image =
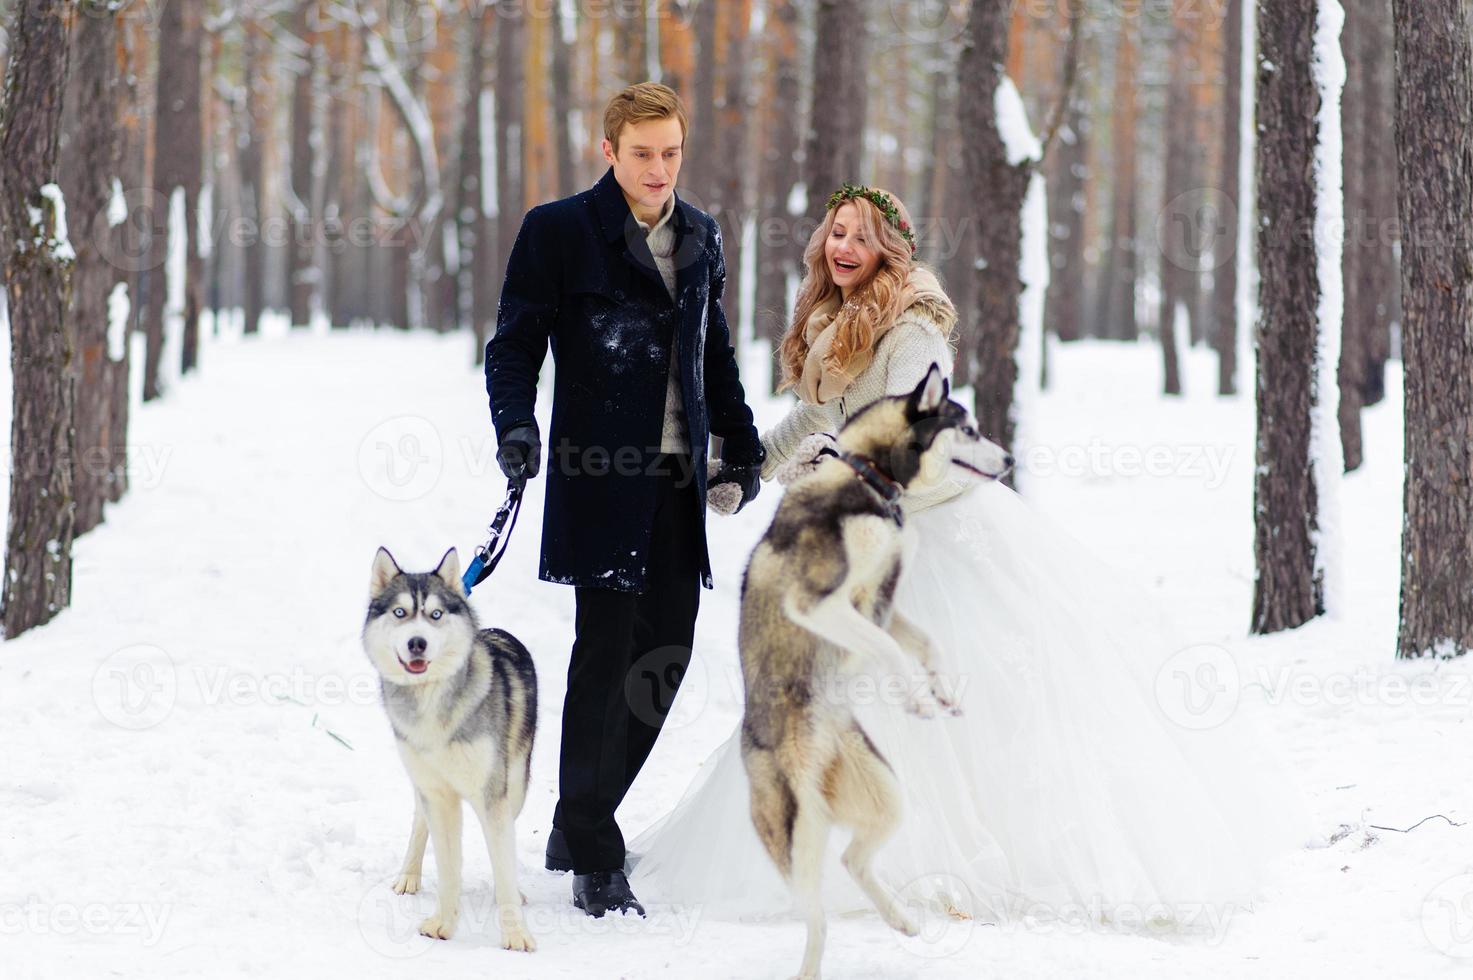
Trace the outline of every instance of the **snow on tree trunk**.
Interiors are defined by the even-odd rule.
[[[1007,50],[1011,5],[1004,0],[976,0],[969,13],[958,68],[961,91],[970,94],[960,105],[960,126],[964,149],[965,174],[976,231],[977,316],[972,337],[963,337],[959,358],[972,351],[973,371],[959,363],[958,374],[971,379],[976,414],[984,435],[1006,448],[1015,446],[1017,392],[1038,384],[1038,359],[1041,355],[1041,309],[1047,284],[1046,213],[1036,229],[1042,237],[1033,241],[1025,271],[1023,247],[1024,205],[1042,151],[1027,124],[1021,98],[1001,68]],[[1023,308],[1025,272],[1031,278],[1027,311]],[[1024,325],[1025,336],[1020,339],[1020,313],[1039,322]]]
[[[1258,7],[1259,62],[1257,95],[1260,310],[1257,325],[1257,464],[1255,472],[1255,585],[1252,630],[1261,634],[1295,627],[1330,609],[1338,593],[1336,490],[1342,467],[1338,437],[1336,371],[1341,305],[1339,236],[1341,232],[1339,98],[1345,72],[1337,41],[1343,16],[1337,0],[1260,0]]]
[[[126,284],[120,281],[108,243],[113,233],[111,208],[120,160],[121,141],[116,119],[118,103],[117,17],[104,0],[91,0],[84,16],[78,17],[73,38],[73,65],[65,98],[64,144],[60,157],[61,184],[70,208],[77,254],[72,280],[72,319],[76,325],[78,362],[74,414],[73,494],[77,502],[74,531],[78,536],[102,522],[105,501],[112,497],[110,482],[119,478],[125,464],[125,447],[113,444],[111,419],[121,338],[112,339],[115,308],[126,307]]]
[[[55,183],[63,98],[69,62],[68,15],[62,0],[21,0],[10,23],[7,75],[0,118],[0,243],[11,328],[12,410],[9,513],[1,615],[7,639],[52,619],[70,601],[75,506],[72,491],[74,360],[76,345],[68,308],[74,253],[67,236],[64,198]]]
[[[1473,226],[1473,9],[1467,0],[1395,0],[1395,58],[1398,69],[1396,142],[1401,175],[1403,342],[1405,381],[1405,488],[1398,657],[1463,655],[1473,646],[1473,497],[1473,254],[1469,231]]]

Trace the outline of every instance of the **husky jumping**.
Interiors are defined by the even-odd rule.
[[[842,688],[834,683],[862,661],[908,681],[907,711],[923,717],[960,712],[938,681],[930,638],[892,608],[892,600],[911,548],[899,500],[906,489],[956,477],[968,482],[1002,477],[1014,462],[1002,448],[982,438],[967,409],[948,398],[950,385],[935,364],[911,394],[880,399],[852,418],[814,468],[789,486],[773,520],[749,561],[742,587],[739,642],[746,697],[740,749],[751,786],[751,812],[760,839],[793,890],[809,932],[799,980],[818,979],[826,929],[820,896],[820,871],[830,828],[838,824],[854,831],[842,862],[889,926],[910,936],[919,931],[871,870],[872,857],[900,823],[900,793],[896,775],[855,719],[849,706],[829,693]]]
[[[401,758],[414,788],[416,805],[409,845],[394,891],[401,894],[418,892],[427,837],[433,839],[439,882],[437,911],[418,926],[422,935],[448,940],[456,929],[461,882],[461,800],[468,801],[480,823],[490,855],[502,947],[531,952],[536,945],[524,922],[516,879],[515,822],[526,797],[537,710],[537,686],[533,662],[527,649],[508,632],[479,628],[462,587],[457,551],[449,550],[432,573],[413,574],[402,571],[388,551],[380,547],[372,565],[369,608],[362,634],[364,649],[380,675],[383,698]]]

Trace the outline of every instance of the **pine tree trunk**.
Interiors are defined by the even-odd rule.
[[[554,137],[556,172],[556,197],[565,197],[577,192],[577,180],[569,121],[572,109],[570,44],[565,40],[564,12],[560,3],[552,5],[552,121],[554,128]]]
[[[1111,141],[1113,158],[1112,199],[1108,238],[1109,248],[1102,278],[1104,285],[1103,337],[1134,342],[1138,335],[1136,312],[1136,291],[1138,274],[1137,181],[1137,88],[1138,54],[1135,18],[1124,18],[1120,25],[1116,48]]]
[[[1001,66],[1008,50],[1009,0],[974,0],[968,17],[958,69],[961,91],[968,94],[961,103],[959,128],[963,140],[966,181],[976,222],[977,312],[973,385],[976,415],[984,435],[1005,448],[1011,447],[1014,439],[1013,396],[1018,377],[1019,305],[1023,285],[1020,275],[1022,229],[1020,212],[1034,168],[1034,160],[1009,161],[995,109],[997,90],[1002,81]]]
[[[1196,186],[1193,149],[1193,102],[1191,92],[1193,53],[1196,48],[1197,19],[1201,12],[1180,4],[1174,7],[1173,30],[1169,60],[1170,79],[1164,132],[1165,155],[1162,206],[1158,219],[1160,302],[1156,327],[1163,357],[1165,395],[1181,395],[1177,326],[1179,309],[1186,309],[1190,337],[1196,330],[1191,325],[1196,313],[1193,280],[1198,274],[1196,265],[1200,252],[1197,206],[1201,195],[1192,192]]]
[[[708,202],[715,195],[717,122],[716,107],[718,80],[718,64],[717,53],[719,0],[696,0],[694,15],[695,54],[693,97],[689,109],[689,125],[694,137],[687,140],[680,182],[695,202]]]
[[[1347,0],[1340,45],[1348,69],[1341,108],[1343,143],[1342,179],[1347,222],[1342,260],[1345,315],[1343,319],[1341,353],[1338,368],[1340,389],[1339,424],[1346,473],[1359,468],[1362,462],[1361,412],[1369,360],[1365,347],[1367,319],[1363,314],[1359,293],[1362,266],[1368,244],[1361,221],[1368,212],[1366,196],[1368,181],[1365,164],[1367,70],[1361,33],[1368,4]]]
[[[1319,97],[1311,69],[1317,0],[1258,0],[1257,130],[1259,311],[1257,326],[1257,445],[1254,506],[1256,576],[1251,629],[1258,634],[1298,627],[1323,612],[1323,582],[1316,578],[1317,488],[1310,462],[1312,407],[1320,283],[1313,235],[1316,213],[1314,165]]]
[[[1405,249],[1402,256],[1403,356],[1405,375],[1405,492],[1398,657],[1463,655],[1473,646],[1473,377],[1473,99],[1473,0],[1395,0],[1396,104],[1396,144],[1401,176],[1400,211]]]
[[[243,121],[245,128],[240,140],[239,164],[241,175],[242,218],[255,223],[258,233],[247,237],[242,246],[244,262],[244,333],[257,333],[265,309],[266,267],[266,247],[259,231],[266,219],[264,157],[265,130],[270,114],[261,89],[264,83],[265,63],[263,29],[246,15],[243,26],[245,112]]]
[[[773,124],[767,127],[758,198],[760,225],[755,238],[758,252],[754,326],[758,336],[766,336],[776,349],[788,326],[788,278],[797,272],[803,246],[797,228],[799,217],[789,214],[788,204],[798,178],[798,127],[783,118],[799,101],[798,10],[795,0],[776,0],[769,9],[767,23],[769,76],[771,84],[768,106]],[[781,379],[780,371],[773,370],[771,387],[774,392]]]
[[[73,261],[69,246],[60,241],[61,217],[55,203],[43,194],[43,187],[56,184],[59,134],[69,61],[68,15],[62,0],[21,0],[11,21],[4,103],[0,108],[0,255],[3,259],[10,325],[13,404],[9,517],[1,615],[6,639],[51,619],[70,602],[75,505],[72,483],[73,416],[76,358],[76,332],[67,314]]]
[[[465,81],[464,110],[456,213],[459,219],[461,296],[468,307],[474,342],[473,362],[480,365],[484,358],[484,349],[494,324],[496,285],[485,254],[493,249],[491,224],[485,212],[483,180],[485,147],[481,121],[482,100],[484,96],[486,68],[485,51],[490,40],[491,12],[488,7],[471,14]]]
[[[291,212],[292,239],[288,247],[288,281],[291,322],[294,327],[306,327],[310,323],[317,275],[313,227],[313,153],[312,136],[314,109],[313,102],[314,75],[319,61],[318,39],[312,25],[319,19],[314,9],[317,0],[300,0],[295,15],[293,34],[309,51],[301,60],[292,83],[290,169],[288,198]]]
[[[827,199],[845,180],[862,184],[863,135],[867,109],[866,84],[868,73],[867,0],[818,0],[816,35],[822,41],[814,45],[812,98],[806,145],[804,174],[807,191],[808,218],[821,222],[825,216]]]
[[[1358,332],[1363,342],[1366,364],[1361,373],[1364,382],[1363,399],[1365,406],[1377,405],[1385,397],[1385,365],[1390,356],[1391,323],[1401,321],[1400,295],[1401,277],[1397,246],[1398,195],[1399,189],[1397,153],[1394,141],[1386,137],[1395,130],[1396,83],[1393,53],[1394,42],[1390,0],[1349,0],[1358,12],[1359,57],[1364,69],[1364,130],[1380,136],[1365,143],[1362,150],[1364,176],[1363,216],[1357,216],[1365,244],[1359,251],[1357,303],[1354,309],[1347,305],[1346,314],[1359,320]]]
[[[733,0],[724,6],[721,21],[724,48],[721,66],[723,86],[722,98],[717,110],[717,131],[708,135],[719,149],[717,159],[724,161],[715,187],[717,206],[712,210],[722,229],[728,285],[721,300],[734,343],[742,341],[742,303],[743,229],[747,214],[745,176],[747,168],[742,164],[748,142],[746,122],[748,118],[746,75],[748,38],[750,31],[752,0]]]
[[[495,99],[496,127],[498,258],[509,256],[524,213],[524,186],[522,178],[523,110],[522,17],[502,16],[496,19],[496,60]]]
[[[110,298],[119,279],[107,212],[114,179],[120,179],[121,143],[117,117],[119,98],[117,16],[105,0],[90,0],[76,22],[72,44],[72,65],[65,100],[65,142],[60,155],[61,179],[77,259],[73,270],[70,318],[76,329],[78,365],[74,413],[73,495],[76,500],[75,534],[79,535],[102,523],[105,502],[112,496],[109,484],[125,463],[123,447],[112,445],[113,377],[116,351],[109,351]]]
[[[1059,133],[1050,160],[1049,242],[1050,278],[1045,300],[1045,323],[1063,341],[1077,340],[1081,337],[1084,312],[1085,269],[1085,237],[1084,216],[1088,138],[1090,121],[1086,94],[1076,85],[1069,98],[1069,106],[1063,129]]]
[[[1244,207],[1250,207],[1252,203],[1242,200],[1240,161],[1242,149],[1242,70],[1243,0],[1228,0],[1224,33],[1224,76],[1225,80],[1220,167],[1220,184],[1227,209],[1223,214],[1233,227],[1220,229],[1217,242],[1225,247],[1226,255],[1216,259],[1213,284],[1213,342],[1218,358],[1218,393],[1224,396],[1237,394],[1238,294],[1238,261],[1242,249],[1249,245],[1239,237],[1239,217]]]

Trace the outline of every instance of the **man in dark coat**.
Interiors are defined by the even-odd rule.
[[[575,635],[564,705],[558,805],[547,847],[548,869],[574,871],[574,903],[596,917],[609,910],[642,912],[625,879],[625,844],[613,814],[648,756],[689,661],[701,586],[712,587],[705,531],[708,436],[722,437],[721,467],[710,482],[739,487],[742,505],[757,493],[763,451],[743,390],[720,301],[726,278],[719,225],[673,193],[686,134],[686,113],[673,90],[648,81],[622,91],[606,109],[603,152],[611,167],[591,190],[528,211],[510,255],[495,334],[486,347],[486,376],[500,463],[509,480],[538,475],[542,442],[534,414],[538,376],[550,345],[555,368],[540,578],[576,587]]]

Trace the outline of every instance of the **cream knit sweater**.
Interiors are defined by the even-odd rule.
[[[911,393],[935,362],[949,378],[955,355],[933,314],[924,303],[915,303],[905,310],[877,344],[873,359],[866,369],[850,383],[841,396],[819,405],[799,401],[782,421],[760,437],[767,454],[761,473],[762,480],[770,480],[807,435],[817,432],[837,432],[851,416],[881,397]],[[913,512],[949,500],[964,491],[964,484],[949,478],[933,487],[909,491],[901,501],[905,509]]]

